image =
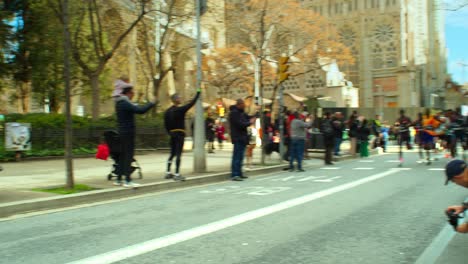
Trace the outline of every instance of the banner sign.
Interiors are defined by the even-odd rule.
[[[5,128],[5,151],[22,151],[31,150],[31,124],[27,123],[6,123]]]

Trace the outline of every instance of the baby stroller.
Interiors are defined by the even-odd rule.
[[[108,145],[109,151],[110,156],[114,162],[112,166],[112,171],[108,174],[107,178],[109,181],[113,178],[118,176],[119,169],[120,147],[120,139],[119,135],[116,131],[110,130],[104,132],[104,139],[107,145]],[[143,177],[142,171],[140,166],[137,161],[133,159],[131,167],[131,171],[130,174],[132,174],[136,169],[138,172],[139,179],[142,179]]]

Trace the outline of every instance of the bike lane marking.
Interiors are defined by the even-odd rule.
[[[206,235],[231,227],[285,210],[291,208],[356,187],[385,177],[401,171],[399,168],[392,168],[390,170],[380,173],[348,183],[337,186],[321,191],[302,196],[259,209],[254,210],[231,217],[204,225],[186,230],[162,237],[157,238],[144,242],[83,259],[71,262],[68,264],[91,264],[100,263],[102,264],[113,263],[154,251],[163,248]]]

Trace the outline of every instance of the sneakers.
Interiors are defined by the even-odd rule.
[[[239,176],[234,176],[236,177],[232,177],[232,181],[243,181],[243,179]]]
[[[140,186],[140,184],[132,182],[125,182],[123,185],[123,187],[128,188],[136,188]]]
[[[122,186],[123,182],[122,184],[122,181],[115,181],[113,184],[113,185],[118,186]]]
[[[304,172],[306,171],[302,169],[298,169],[297,172]]]
[[[294,168],[289,168],[288,171],[290,172],[294,172]]]
[[[175,174],[173,177],[173,180],[178,181],[184,181],[187,179],[179,174]]]
[[[245,179],[249,178],[247,177],[249,176],[240,176],[240,178]]]
[[[175,175],[170,172],[167,172],[164,178],[167,179],[172,179],[174,176]]]

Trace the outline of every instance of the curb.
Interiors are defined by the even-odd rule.
[[[182,182],[176,182],[171,180],[167,180],[162,182],[143,184],[139,187],[135,189],[129,189],[118,187],[66,195],[34,199],[0,204],[0,218],[4,218],[16,215],[68,207],[90,203],[100,202],[108,200],[131,197],[136,195],[140,195],[149,193],[173,190],[206,184],[227,181],[232,173],[229,172],[222,172],[209,175],[188,177],[186,181]],[[254,176],[282,170],[289,167],[289,164],[274,165],[262,168],[253,169],[247,172],[250,176]],[[341,161],[357,159],[350,155],[346,155],[338,158],[334,158],[334,161]],[[378,151],[370,151],[369,154],[372,155],[378,154]],[[309,165],[308,168],[318,167],[323,165]]]
[[[227,181],[231,173],[229,172],[224,172],[209,175],[189,177],[183,182],[177,182],[170,180],[155,183],[143,184],[139,187],[135,189],[127,189],[120,187],[113,188],[66,195],[35,199],[8,203],[0,204],[0,218],[4,218],[15,215],[62,208],[114,199],[124,198],[148,193],[166,191],[212,183]],[[248,171],[249,176],[253,176],[271,172],[278,171],[289,166],[286,164],[270,166],[266,168],[259,168]]]

